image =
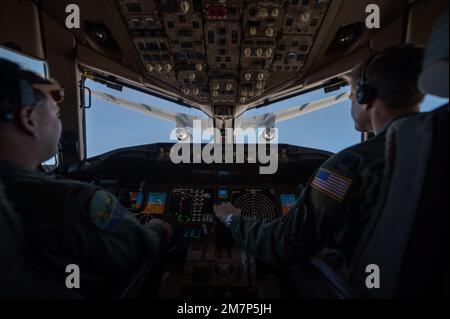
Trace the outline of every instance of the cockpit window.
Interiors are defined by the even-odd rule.
[[[92,107],[86,110],[86,123],[87,157],[89,158],[116,149],[120,148],[155,143],[176,142],[170,139],[172,130],[176,128],[175,122],[163,119],[159,116],[155,116],[136,111],[127,107],[127,102],[143,104],[151,108],[161,110],[172,113],[184,114],[201,119],[208,119],[208,116],[203,112],[197,109],[185,107],[130,88],[125,87],[120,91],[109,88],[104,85],[90,80],[86,80],[85,85],[91,89],[92,93]],[[98,97],[104,92],[114,98],[109,101]],[[121,99],[122,103],[113,100],[115,98]]]
[[[345,98],[342,102],[305,114],[293,117],[279,122],[274,127],[278,129],[278,139],[279,143],[283,143],[335,152],[342,150],[361,141],[361,133],[357,132],[354,127],[354,123],[351,117],[351,101]],[[348,86],[336,91],[325,94],[323,88],[261,108],[250,110],[241,115],[242,119],[255,118],[264,114],[276,114],[282,110],[299,108],[334,96],[338,97],[349,92],[351,88]],[[421,112],[427,112],[448,103],[448,99],[445,99],[434,96],[426,96],[420,107]]]
[[[41,60],[33,58],[23,54],[4,47],[0,46],[0,57],[14,62],[20,65],[24,69],[34,72],[45,78],[48,78],[47,66],[45,62]]]
[[[86,86],[92,90],[92,107],[86,110],[87,158],[120,148],[154,143],[175,142],[171,137],[171,133],[176,127],[175,122],[156,116],[140,112],[132,109],[127,104],[143,104],[151,108],[177,114],[183,114],[203,120],[208,120],[208,116],[200,110],[185,107],[133,89],[125,87],[120,91],[108,87],[104,85],[90,80],[86,80]],[[354,129],[354,124],[350,114],[351,103],[349,99],[343,98],[342,102],[299,116],[292,116],[276,123],[274,127],[278,129],[278,143],[283,143],[335,152],[360,142],[361,134]],[[264,107],[247,111],[240,116],[236,122],[255,119],[262,115],[269,114],[277,114],[281,111],[313,104],[324,99],[342,96],[349,93],[350,87],[346,86],[337,91],[326,93],[320,89]],[[421,107],[421,111],[429,111],[449,101],[431,96],[427,96]],[[102,93],[113,98],[102,99]]]
[[[429,95],[427,95],[424,100],[420,108],[422,112],[426,112],[431,111],[439,107],[449,103],[449,99],[447,99],[435,96]]]
[[[351,103],[349,99],[345,99],[341,102],[309,113],[296,116],[292,115],[291,118],[278,122],[275,126],[278,130],[278,139],[279,143],[284,143],[298,146],[314,148],[334,152],[336,152],[361,141],[361,134],[356,131],[350,114]],[[349,92],[350,88],[348,86],[336,91],[325,94],[323,88],[264,107],[247,111],[242,116],[243,118],[254,117],[268,113],[278,114],[279,110],[301,108],[309,103],[312,103],[335,96],[338,97]]]

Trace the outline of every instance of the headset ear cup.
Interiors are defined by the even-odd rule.
[[[20,106],[30,106],[34,104],[35,100],[34,91],[31,85],[26,81],[22,79],[19,80],[20,94]]]
[[[364,105],[364,104],[368,104],[374,101],[376,95],[374,90],[369,86],[364,84],[363,84],[358,87],[356,94],[356,98],[359,104]]]

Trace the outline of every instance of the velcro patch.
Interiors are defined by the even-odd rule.
[[[91,200],[89,210],[89,214],[92,221],[97,227],[103,230],[108,231],[115,232],[122,223],[125,217],[127,210],[120,204],[115,196],[107,192],[103,191],[99,191],[94,194]]]
[[[335,173],[322,168],[321,168],[310,185],[322,193],[338,201],[342,201],[349,189],[352,182],[352,180]]]

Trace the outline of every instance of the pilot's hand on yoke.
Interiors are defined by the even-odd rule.
[[[234,207],[230,202],[226,202],[219,205],[214,205],[214,209],[216,217],[223,223],[229,215],[233,214],[237,214],[237,215],[241,214],[241,209]]]

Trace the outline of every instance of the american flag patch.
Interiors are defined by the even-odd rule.
[[[352,180],[350,179],[324,169],[320,169],[311,184],[315,188],[325,194],[339,201],[342,201],[345,195],[350,187]]]

